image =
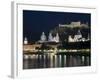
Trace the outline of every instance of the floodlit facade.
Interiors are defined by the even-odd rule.
[[[66,27],[71,28],[80,27],[78,28],[83,27],[88,28],[88,23],[84,24],[83,24],[79,21],[75,22],[71,22],[70,24],[59,24],[59,27]]]
[[[58,43],[60,40],[59,34],[57,33],[56,32],[56,36],[52,36],[52,33],[49,33],[48,37],[48,41],[47,38],[44,32],[43,31],[39,41],[40,43],[49,42],[54,42]]]
[[[28,40],[26,36],[24,39],[24,44],[28,44]]]
[[[41,41],[46,41],[46,36],[44,32],[42,32],[42,34],[40,38]]]
[[[88,39],[82,37],[82,35],[79,29],[78,32],[76,35],[75,34],[73,39],[71,35],[69,35],[68,40],[68,42],[77,42],[84,41],[82,42],[89,41],[90,40],[89,35],[88,33]]]

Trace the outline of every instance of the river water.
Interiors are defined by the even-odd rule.
[[[31,69],[46,68],[51,68],[66,67],[71,67],[86,66],[90,66],[91,64],[91,60],[89,55],[65,55],[67,54],[60,55],[62,54],[57,55],[43,54],[34,54],[30,55],[24,55],[23,62],[23,69]]]

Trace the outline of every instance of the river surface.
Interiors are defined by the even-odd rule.
[[[23,69],[32,69],[47,68],[51,68],[66,67],[77,67],[86,66],[90,66],[91,64],[91,60],[89,55],[72,55],[60,54],[56,55],[44,54],[30,54],[32,55],[25,54],[23,58]]]

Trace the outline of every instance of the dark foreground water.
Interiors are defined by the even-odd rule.
[[[30,54],[25,54],[23,60],[23,69],[31,69],[46,68],[51,68],[66,67],[70,67],[85,66],[90,66],[91,64],[91,60],[89,55],[71,55],[61,54],[57,55],[43,54],[32,54],[28,55]]]

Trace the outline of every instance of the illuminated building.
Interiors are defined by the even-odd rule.
[[[53,39],[52,33],[49,33],[48,40],[48,41],[52,41]]]
[[[39,40],[43,41],[46,41],[46,36],[44,32],[42,32],[42,34],[40,38],[42,38]]]
[[[59,41],[59,34],[57,33],[55,34],[57,35],[53,37],[51,32],[50,34],[49,32],[48,41],[45,34],[44,31],[41,36],[39,41],[37,41],[41,43],[50,42],[54,42],[58,43]]]
[[[35,52],[37,47],[38,48],[39,48],[43,45],[39,44],[28,44],[23,46],[23,51],[24,51],[28,52],[26,51],[33,52],[31,51]]]
[[[59,24],[59,27],[64,27],[71,28],[80,27],[78,28],[83,27],[88,28],[88,23],[84,24],[83,24],[79,21],[75,22],[71,22],[70,24]]]
[[[56,38],[55,36],[56,40],[54,41],[59,42],[59,35],[60,34],[56,33]]]
[[[71,35],[69,35],[68,40],[68,42],[77,42],[84,41],[82,42],[89,41],[90,40],[89,35],[88,33],[88,39],[82,37],[82,35],[79,29],[78,32],[76,35],[75,34],[73,39]]]
[[[28,44],[28,40],[26,36],[24,39],[24,44]]]

